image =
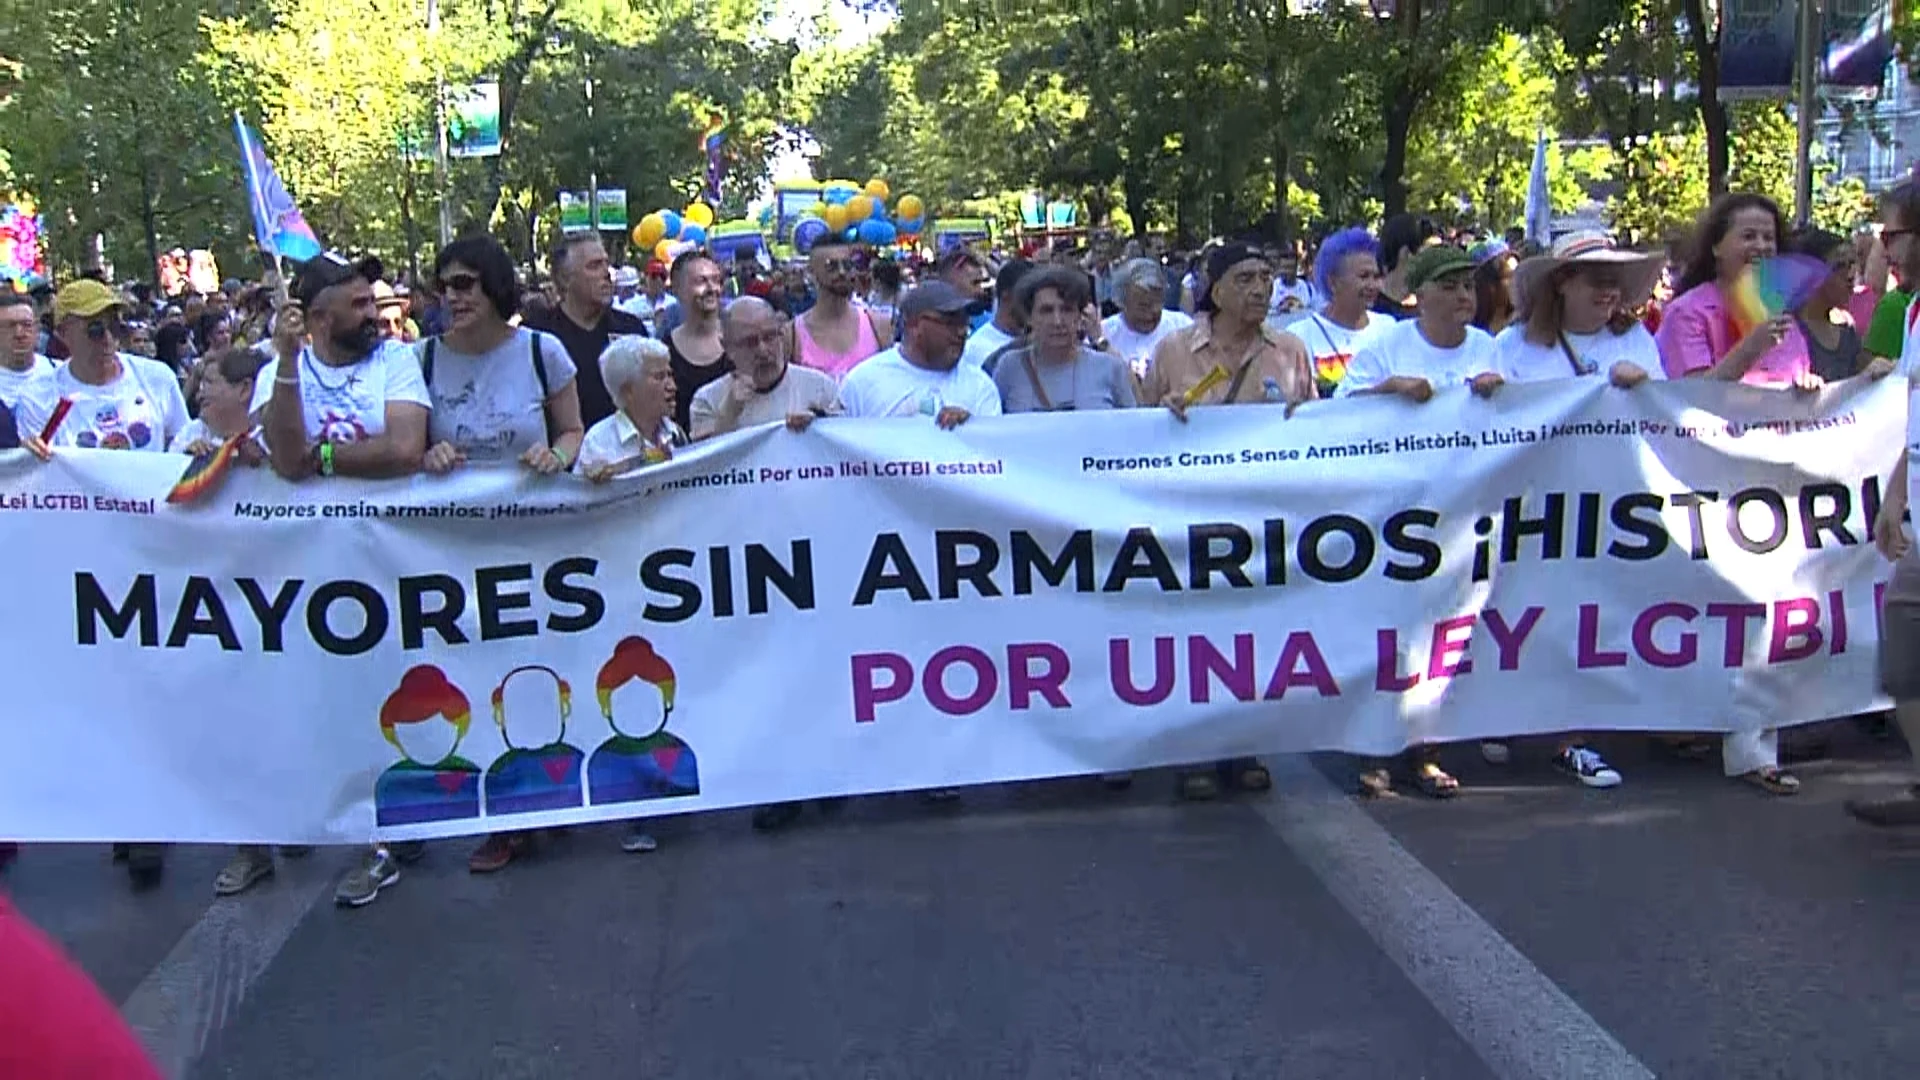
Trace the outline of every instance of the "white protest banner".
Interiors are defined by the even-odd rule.
[[[0,456],[12,566],[8,753],[0,767],[0,835],[19,839],[325,842],[458,834],[845,794],[1034,778],[1280,751],[1394,752],[1409,743],[1576,729],[1722,730],[1799,722],[1873,708],[1878,558],[1868,542],[1881,484],[1906,442],[1904,385],[1855,383],[1807,396],[1698,382],[1620,390],[1587,380],[1504,388],[1489,402],[1449,389],[1424,406],[1383,399],[1196,411],[1185,425],[1162,410],[1004,417],[941,433],[928,419],[819,422],[806,434],[765,428],[702,445],[605,487],[502,469],[380,483],[332,479],[290,485],[261,470],[236,470],[198,502],[168,504],[184,458],[108,452]]]

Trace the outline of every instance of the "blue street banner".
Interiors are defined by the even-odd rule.
[[[1877,97],[1893,57],[1891,0],[1825,0],[1823,15],[1823,52],[1821,60],[1821,81],[1831,95],[1847,97]]]
[[[1798,0],[1722,0],[1720,7],[1720,83],[1718,95],[1722,100],[1784,98],[1790,94],[1793,79],[1798,12]]]

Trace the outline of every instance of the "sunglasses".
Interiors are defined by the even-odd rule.
[[[107,340],[115,333],[116,325],[112,320],[96,318],[87,322],[85,328],[85,334],[91,341],[102,342]]]
[[[822,261],[822,268],[829,271],[846,272],[855,268],[855,262],[850,259],[826,259]]]
[[[453,274],[438,279],[438,286],[444,292],[464,292],[469,291],[477,287],[480,281],[479,276],[472,274]]]

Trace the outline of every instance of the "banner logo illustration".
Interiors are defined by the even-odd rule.
[[[401,760],[384,771],[375,784],[376,821],[380,827],[480,817],[480,768],[456,753],[470,726],[470,708],[467,696],[435,665],[420,665],[407,670],[398,687],[383,703],[378,717],[382,735],[401,755]],[[435,720],[444,720],[451,730],[452,745],[432,764],[420,762],[399,738],[399,731]]]
[[[700,792],[696,756],[689,745],[666,730],[674,706],[676,683],[674,670],[644,637],[630,636],[621,640],[598,674],[595,685],[601,710],[614,734],[595,751],[588,769],[592,805],[597,805],[696,795]],[[659,693],[662,707],[659,723],[645,736],[635,737],[622,730],[614,716],[613,693],[635,679],[651,683]]]
[[[524,665],[509,671],[491,693],[494,720],[507,750],[487,768],[485,784],[487,816],[575,808],[584,805],[581,768],[584,756],[580,750],[566,743],[566,724],[571,712],[571,685],[551,668],[541,665]],[[518,674],[538,671],[550,676],[556,684],[559,732],[552,744],[531,748],[515,747],[507,730],[504,694],[509,681]]]

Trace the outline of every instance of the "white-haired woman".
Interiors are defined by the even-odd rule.
[[[639,337],[622,337],[610,343],[599,358],[600,371],[609,393],[618,407],[614,413],[593,425],[585,434],[575,471],[598,483],[638,466],[669,460],[674,449],[690,442],[686,433],[673,419],[676,392],[667,345],[656,340]]]
[[[1113,298],[1121,310],[1103,321],[1101,332],[1130,367],[1136,380],[1144,380],[1151,363],[1153,352],[1161,340],[1192,325],[1193,319],[1183,312],[1166,310],[1163,303],[1167,284],[1165,272],[1158,262],[1145,258],[1135,258],[1122,263],[1112,274]]]

